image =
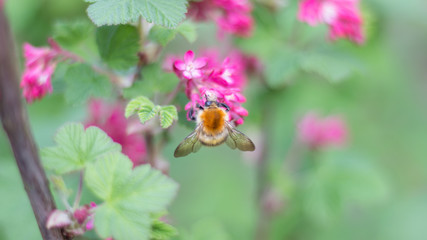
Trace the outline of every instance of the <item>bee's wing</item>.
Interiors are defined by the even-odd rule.
[[[191,153],[192,152],[196,152],[200,149],[202,145],[198,139],[198,133],[201,128],[201,124],[199,124],[199,126],[179,144],[174,153],[174,157],[182,157],[187,155]]]
[[[227,138],[226,143],[230,148],[235,149],[236,147],[240,150],[245,151],[253,151],[255,150],[255,146],[251,140],[244,134],[236,129],[229,123],[227,121],[227,127],[229,134]]]

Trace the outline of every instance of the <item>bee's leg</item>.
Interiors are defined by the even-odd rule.
[[[196,106],[198,109],[203,110],[204,110],[204,107],[200,105],[197,103]]]
[[[230,112],[230,108],[227,104],[223,103],[219,103],[220,108],[221,107],[224,107],[228,113],[229,110]]]
[[[189,119],[193,121],[196,121],[196,117],[194,115],[194,110],[192,107],[189,111],[188,116]]]

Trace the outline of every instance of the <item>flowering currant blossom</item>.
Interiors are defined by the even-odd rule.
[[[193,17],[196,21],[205,21],[211,19],[217,23],[220,37],[224,35],[224,33],[229,33],[244,37],[250,37],[253,27],[253,20],[251,16],[252,7],[249,0],[204,0],[202,1],[191,1],[189,8],[188,15]]]
[[[59,46],[55,44],[50,48],[46,47],[40,48],[35,47],[27,43],[25,43],[23,47],[24,51],[25,63],[25,70],[23,74],[21,83],[20,85],[23,90],[23,94],[27,102],[30,103],[37,99],[41,99],[45,95],[52,92],[51,77],[55,69],[56,65],[55,59],[59,54],[60,50]]]
[[[198,104],[203,106],[205,101],[204,97],[207,92],[211,92],[217,96],[219,101],[225,103],[230,107],[229,116],[229,120],[238,125],[244,122],[243,117],[248,115],[247,110],[240,105],[247,100],[241,93],[241,89],[246,85],[246,75],[245,77],[246,64],[253,60],[246,61],[247,57],[238,52],[231,52],[229,56],[222,61],[218,61],[217,56],[218,54],[214,51],[206,51],[201,58],[194,59],[194,53],[190,50],[184,55],[184,61],[176,59],[173,64],[173,70],[185,85],[185,92],[190,102],[185,106],[185,110],[189,110],[196,107]],[[170,63],[172,58],[168,57],[166,62]],[[189,120],[191,116],[187,115]],[[172,68],[164,66],[168,69]]]
[[[93,126],[98,127],[107,133],[111,137],[114,142],[119,143],[122,147],[122,152],[129,157],[135,166],[145,163],[144,161],[146,153],[146,147],[144,138],[139,134],[131,131],[134,125],[138,125],[137,121],[133,122],[124,117],[124,108],[119,104],[110,105],[99,100],[91,100],[89,104],[89,112],[90,116],[85,125],[86,127]]]
[[[313,26],[319,23],[326,23],[329,27],[329,37],[331,40],[335,40],[339,38],[347,38],[356,43],[361,44],[364,42],[364,37],[362,31],[362,20],[358,5],[359,0],[302,0],[299,5],[299,11],[298,16],[299,20],[307,23]]]
[[[85,205],[78,208],[74,210],[61,210],[55,209],[49,216],[46,225],[48,229],[53,228],[64,228],[65,232],[72,236],[76,236],[83,235],[87,231],[92,230],[94,226],[94,210],[97,205],[93,202],[91,202],[90,205]]]
[[[298,124],[297,134],[299,141],[307,145],[311,148],[318,148],[323,147],[329,145],[341,145],[345,143],[347,139],[347,128],[345,122],[340,117],[336,116],[329,116],[322,119],[314,113],[307,113],[301,120]]]

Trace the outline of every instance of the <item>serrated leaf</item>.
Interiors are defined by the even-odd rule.
[[[93,97],[103,97],[110,96],[112,88],[111,84],[109,80],[106,76],[100,75],[93,71],[88,65],[82,64],[77,64],[70,67],[67,71],[65,75],[64,79],[66,83],[65,98],[68,103],[79,104],[86,102],[88,98]]]
[[[103,238],[112,237],[117,240],[138,239],[149,239],[151,226],[151,218],[149,214],[163,211],[175,195],[177,190],[177,184],[157,170],[152,169],[149,165],[142,165],[132,170],[132,165],[130,159],[121,153],[114,153],[103,158],[89,165],[86,170],[85,177],[86,183],[89,189],[105,202],[96,209],[95,216],[95,226],[96,230]]]
[[[143,95],[150,97],[152,97],[156,92],[165,93],[172,91],[177,85],[179,82],[179,80],[174,73],[165,73],[161,68],[160,64],[154,63],[143,67],[141,74],[142,80],[137,81],[129,88],[123,90],[124,97],[128,99]]]
[[[313,54],[303,57],[301,61],[301,65],[302,69],[308,72],[314,73],[318,74],[326,79],[331,82],[338,82],[347,78],[360,69],[360,68],[356,62],[348,56],[336,55],[338,54],[331,55],[319,53],[313,53]]]
[[[162,221],[158,220],[154,220],[151,227],[151,239],[154,240],[167,240],[176,235],[177,235],[177,230],[172,226]]]
[[[138,112],[139,119],[143,124],[154,117],[156,114],[157,113],[154,107],[145,105],[147,106],[141,106],[140,110]]]
[[[66,47],[71,47],[76,45],[80,43],[86,39],[90,36],[94,27],[89,21],[79,20],[78,21],[66,22],[59,22],[55,24],[53,32],[54,32],[53,37],[61,46]]]
[[[179,25],[177,28],[178,33],[180,33],[183,37],[187,39],[188,42],[192,43],[197,39],[197,35],[196,26],[194,23],[186,21]]]
[[[106,26],[98,28],[96,32],[96,41],[101,58],[112,68],[121,70],[125,70],[136,65],[138,61],[139,41],[139,35],[136,27],[129,25],[120,25],[118,26]]]
[[[121,146],[118,144],[113,142],[111,138],[99,128],[95,127],[90,127],[85,130],[82,124],[75,123],[71,123],[60,128],[54,139],[57,145],[58,146],[44,148],[41,153],[43,162],[46,168],[53,170],[59,174],[61,174],[81,169],[85,167],[87,163],[92,162],[106,154],[121,151]]]
[[[177,33],[175,29],[171,29],[167,28],[157,25],[154,25],[150,31],[149,36],[149,38],[152,40],[159,43],[163,46],[165,46],[171,41],[175,38]]]
[[[160,123],[162,127],[163,128],[167,128],[172,125],[174,119],[176,120],[178,119],[178,115],[176,107],[172,105],[167,105],[169,106],[162,106],[160,110]]]
[[[127,118],[136,113],[140,110],[142,106],[149,106],[152,108],[154,107],[154,103],[151,102],[147,97],[141,96],[133,99],[127,104],[125,112],[125,117]]]
[[[89,17],[97,26],[124,24],[137,21],[141,16],[149,22],[172,28],[177,26],[185,17],[186,9],[186,0],[123,0],[119,1],[115,0],[85,0],[88,2],[93,3],[88,7],[87,12]]]

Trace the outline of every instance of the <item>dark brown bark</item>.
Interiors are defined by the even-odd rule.
[[[18,81],[18,74],[13,41],[12,36],[7,19],[4,12],[0,6],[0,115],[3,127],[9,139],[24,185],[32,206],[43,239],[47,240],[68,239],[62,236],[60,229],[55,229],[47,230],[46,223],[49,213],[56,207],[49,189],[46,176],[41,166],[36,145],[31,134],[26,111],[23,106]]]

